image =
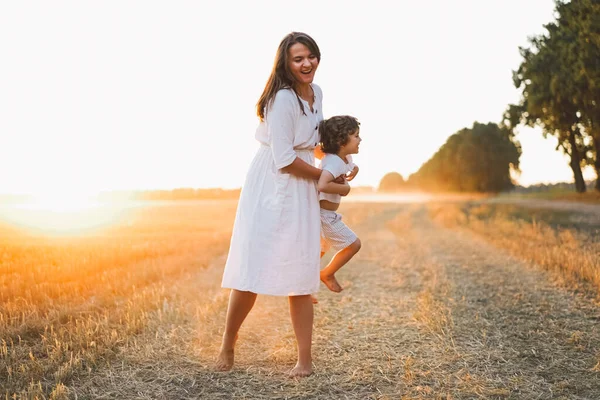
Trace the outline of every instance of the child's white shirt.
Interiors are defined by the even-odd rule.
[[[347,163],[339,156],[335,154],[331,154],[327,153],[321,160],[319,166],[322,170],[330,172],[337,179],[340,175],[345,175],[353,170],[355,165],[350,154],[346,156]],[[339,204],[341,201],[341,195],[337,194],[332,194],[319,192],[319,200],[325,200]]]

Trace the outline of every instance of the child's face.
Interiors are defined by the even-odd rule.
[[[357,154],[359,151],[359,145],[362,140],[359,135],[359,131],[358,128],[355,132],[350,135],[349,135],[347,143],[341,146],[340,150],[347,154]]]

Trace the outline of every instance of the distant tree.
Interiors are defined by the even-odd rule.
[[[409,177],[408,184],[425,190],[444,191],[477,192],[498,192],[508,190],[514,187],[511,177],[511,169],[518,171],[521,151],[520,145],[514,139],[510,130],[493,123],[483,124],[475,122],[472,128],[465,128],[449,137],[445,144],[414,174]]]
[[[386,192],[390,192],[402,190],[405,185],[404,177],[403,179],[402,175],[396,172],[390,172],[385,175],[381,180],[377,191]]]

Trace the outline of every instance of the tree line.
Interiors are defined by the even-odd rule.
[[[523,59],[517,70],[513,71],[513,83],[521,93],[518,104],[509,104],[503,114],[499,123],[474,123],[472,128],[465,128],[450,136],[444,145],[406,181],[396,173],[387,174],[380,183],[380,190],[391,190],[409,187],[428,190],[494,192],[514,189],[513,175],[519,172],[520,143],[515,139],[516,129],[520,126],[540,127],[545,138],[550,135],[558,139],[557,150],[568,154],[577,192],[585,192],[587,186],[582,173],[582,168],[587,165],[594,167],[597,177],[594,189],[600,191],[600,0],[573,0],[569,2],[558,0],[554,3],[556,20],[544,26],[546,33],[529,39],[529,46],[518,48]]]
[[[517,171],[519,168],[520,146],[514,138],[511,130],[494,123],[483,124],[475,122],[472,128],[465,128],[449,137],[445,144],[414,174],[409,177],[407,184],[431,191],[435,190],[467,192],[498,192],[512,189],[514,185],[511,176],[511,169]]]
[[[379,191],[390,191],[408,189],[417,189],[431,191],[484,192],[498,192],[512,189],[514,185],[511,174],[519,169],[519,158],[521,154],[521,147],[514,137],[513,131],[503,124],[490,123],[486,124],[475,122],[471,128],[465,128],[450,136],[435,154],[405,181],[399,173],[387,173],[382,179],[379,186]]]

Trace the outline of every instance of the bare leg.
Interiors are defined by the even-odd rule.
[[[331,291],[340,293],[343,289],[336,279],[334,274],[343,266],[360,250],[361,246],[360,239],[356,239],[352,244],[336,253],[330,262],[320,273],[320,279]]]
[[[290,313],[293,327],[295,332],[298,348],[298,360],[296,365],[289,373],[290,377],[304,377],[309,376],[312,372],[312,359],[311,352],[312,338],[313,320],[314,316],[313,311],[313,304],[310,295],[303,295],[299,296],[289,296]]]
[[[243,322],[255,303],[257,293],[239,291],[232,288],[230,295],[227,313],[225,333],[224,332],[220,353],[216,362],[216,369],[220,371],[228,371],[233,367],[234,361],[234,347],[238,336],[238,332]]]
[[[313,304],[318,304],[318,300],[315,295],[312,295],[311,293],[311,299]],[[320,256],[321,259],[325,253],[326,252],[321,251]]]

